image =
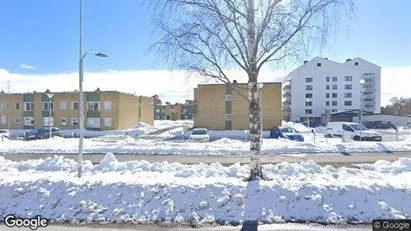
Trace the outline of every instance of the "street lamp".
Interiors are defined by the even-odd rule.
[[[80,59],[79,60],[79,102],[80,100],[79,107],[80,114],[79,123],[79,127],[80,131],[78,157],[78,177],[80,178],[82,174],[83,149],[84,129],[84,110],[83,87],[82,85],[83,81],[83,72],[84,74],[83,68],[84,58],[89,54],[94,54],[95,56],[102,57],[108,57],[106,54],[98,52],[89,51],[83,54],[83,0],[80,0],[80,23],[79,27],[80,31],[80,36],[79,55]]]
[[[260,126],[261,132],[260,130],[261,136],[261,143],[263,140],[263,125],[262,121],[263,117],[262,108],[262,89],[264,85],[263,83],[258,83],[259,92],[260,108]]]
[[[48,104],[49,108],[49,138],[52,138],[52,122],[51,124],[52,113],[51,106],[52,102],[52,98],[54,94],[53,94],[48,90],[44,93],[46,93],[49,99],[49,106]]]

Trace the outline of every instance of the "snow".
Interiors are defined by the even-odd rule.
[[[194,121],[192,120],[178,120],[174,121],[170,120],[155,120],[154,123],[154,127],[156,127],[158,129],[162,129],[170,127],[179,126],[191,127],[194,125]]]
[[[84,140],[84,153],[103,153],[112,152],[118,154],[156,154],[179,155],[249,155],[249,142],[242,140],[236,140],[225,138],[207,143],[188,142],[186,139],[170,140],[140,139],[122,135],[124,136],[107,136]],[[299,142],[283,139],[263,139],[262,151],[264,155],[289,154],[330,153],[337,153],[346,152],[350,153],[365,152],[385,152],[389,151],[393,152],[400,151],[404,152],[411,151],[411,139],[398,142],[357,142],[341,143],[341,139],[328,139],[328,143],[325,143],[325,138],[316,137],[316,143],[308,142]],[[30,141],[12,140],[8,142],[2,142],[0,146],[0,154],[42,154],[77,153],[78,149],[78,138],[55,138],[51,140],[40,140]]]
[[[150,163],[146,161],[118,162],[113,154],[109,152],[99,165],[94,166],[89,162],[84,162],[84,175],[80,180],[76,176],[77,166],[75,161],[61,157],[14,162],[0,157],[0,211],[0,218],[12,213],[19,217],[29,217],[37,215],[57,221],[75,220],[81,221],[152,222],[190,223],[196,225],[227,222],[236,224],[248,221],[258,221],[266,223],[297,221],[334,223],[347,222],[370,222],[374,219],[410,219],[411,210],[411,159],[403,158],[394,162],[379,162],[369,165],[359,165],[355,168],[334,168],[330,166],[322,167],[311,161],[300,163],[285,163],[273,165],[263,165],[264,173],[273,180],[248,182],[243,181],[249,172],[248,165],[235,164],[225,167],[217,163],[208,165],[204,164],[186,165],[175,163]]]

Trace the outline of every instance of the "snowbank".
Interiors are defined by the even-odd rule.
[[[268,181],[243,182],[248,173],[248,166],[233,165],[226,167],[216,164],[185,165],[176,163],[150,163],[145,161],[117,162],[113,154],[108,154],[99,165],[93,166],[88,162],[84,162],[85,170],[83,179],[76,178],[76,165],[74,161],[58,157],[20,162],[13,162],[0,157],[0,210],[0,219],[11,213],[19,217],[31,217],[37,215],[57,221],[77,220],[88,221],[147,222],[159,222],[190,223],[196,225],[207,223],[239,223],[254,221],[268,223],[288,221],[306,221],[331,223],[348,222],[369,222],[373,219],[409,219],[411,212],[411,159],[403,158],[395,162],[378,162],[372,165],[361,166],[357,169],[345,168],[322,167],[313,162],[270,165],[263,165],[265,174],[274,180]],[[395,171],[385,171],[388,169],[398,169]]]
[[[249,141],[235,140],[226,138],[207,143],[188,142],[187,140],[177,140],[169,141],[145,139],[139,139],[123,136],[108,136],[84,140],[84,153],[103,153],[112,152],[118,154],[156,154],[179,155],[249,155]],[[317,136],[316,143],[309,142],[305,143],[281,139],[263,139],[262,152],[266,155],[286,154],[329,153],[337,153],[346,152],[350,153],[365,152],[411,151],[411,140],[396,142],[359,142],[341,143],[341,139],[329,139],[326,144],[323,137],[320,141]],[[13,140],[9,142],[5,142],[0,145],[0,154],[26,154],[49,153],[53,154],[64,153],[77,153],[78,149],[78,139],[73,138],[67,139],[40,140],[30,141],[25,141]],[[307,133],[306,140],[313,139]]]

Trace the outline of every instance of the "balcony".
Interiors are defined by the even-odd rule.
[[[285,93],[284,92],[283,97],[287,99],[291,99],[291,93]]]

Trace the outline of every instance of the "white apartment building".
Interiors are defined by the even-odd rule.
[[[360,58],[348,59],[344,63],[340,63],[323,58],[317,57],[309,61],[305,61],[303,65],[292,71],[286,79],[283,86],[283,104],[284,120],[289,121],[304,121],[308,119],[321,122],[324,118],[325,114],[340,111],[356,109],[362,109],[369,112],[380,113],[381,99],[381,67]]]

